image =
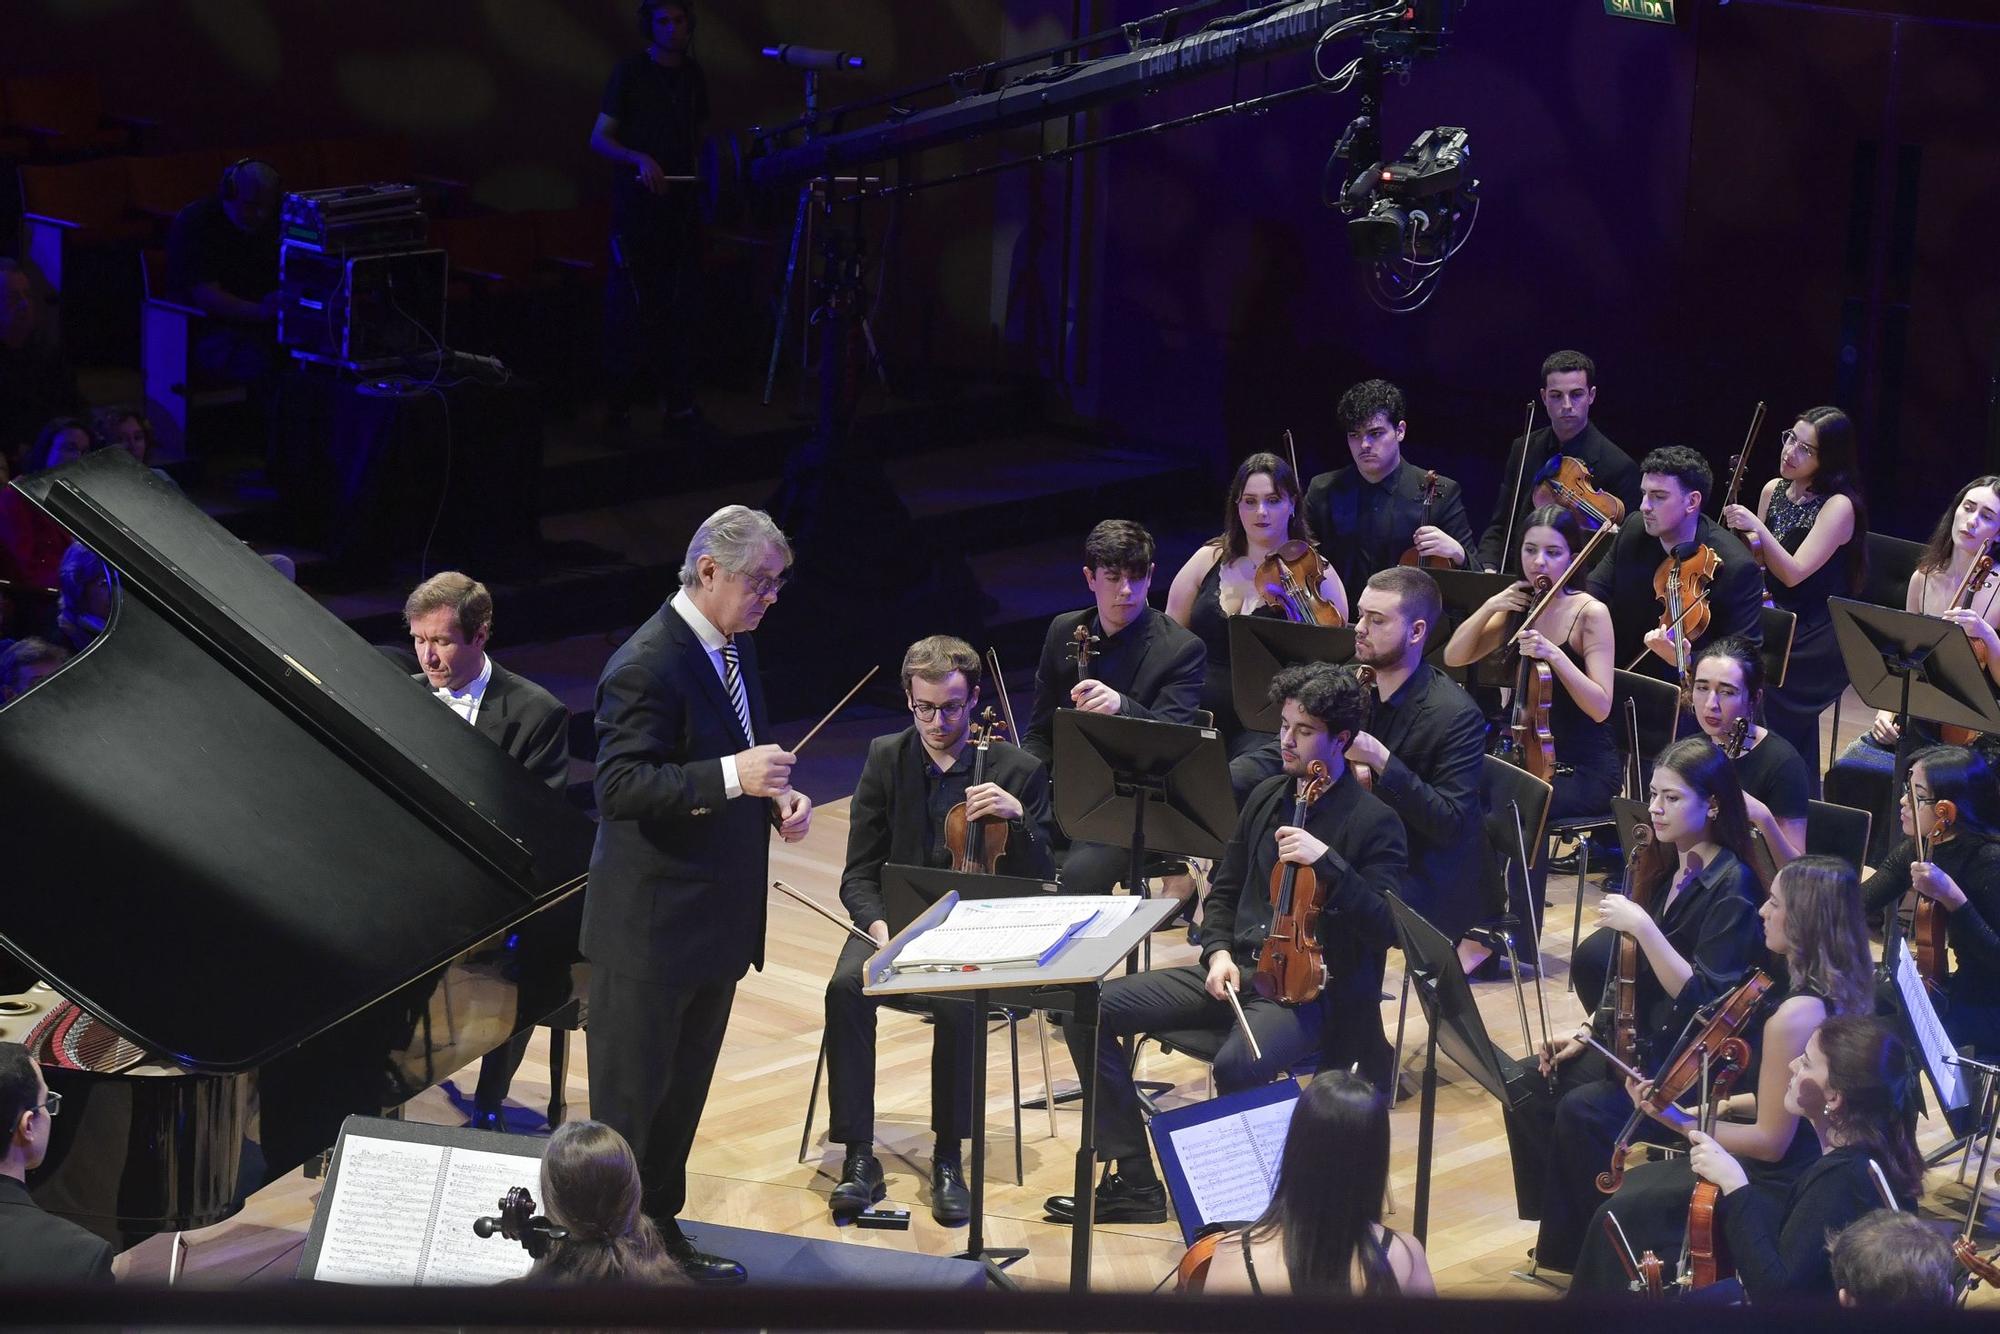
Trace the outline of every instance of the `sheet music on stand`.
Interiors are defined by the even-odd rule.
[[[1965,1109],[1969,1101],[1964,1076],[1957,1061],[1955,1045],[1943,1028],[1906,942],[1898,940],[1891,974],[1911,1032],[1916,1039],[1926,1072],[1943,1108],[1948,1112]]]
[[[1289,1079],[1160,1113],[1148,1124],[1187,1245],[1203,1227],[1213,1222],[1254,1220],[1264,1212],[1275,1190],[1283,1149],[1300,1092],[1297,1082]]]

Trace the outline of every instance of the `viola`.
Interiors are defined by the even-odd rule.
[[[1502,757],[1546,782],[1553,782],[1557,765],[1549,716],[1555,687],[1553,671],[1545,662],[1519,654],[1509,727],[1501,751]],[[1615,524],[1600,527],[1574,557],[1560,579],[1538,578],[1532,587],[1536,599],[1524,615],[1515,635],[1533,627],[1566,586],[1590,565],[1598,546],[1618,532]]]
[[[1001,857],[1005,855],[1009,826],[1004,818],[991,815],[968,821],[965,802],[959,802],[946,813],[945,842],[951,854],[951,871],[994,874]],[[990,745],[1006,728],[989,705],[981,714],[982,724],[973,724],[969,730],[975,742],[974,768],[970,786],[977,787],[985,782],[984,769]]]
[[[1588,525],[1599,528],[1622,523],[1626,515],[1625,505],[1617,496],[1596,486],[1590,468],[1579,459],[1567,455],[1554,458],[1538,474],[1532,496],[1538,503],[1557,504],[1569,509]]]
[[[1277,608],[1289,621],[1337,628],[1345,623],[1338,609],[1319,592],[1331,568],[1315,545],[1300,539],[1292,539],[1262,560],[1255,570],[1255,581],[1265,604]]]
[[[1293,1006],[1309,1003],[1320,995],[1328,977],[1318,933],[1319,920],[1327,893],[1312,869],[1285,860],[1273,868],[1270,887],[1273,920],[1258,959],[1253,985],[1264,998]],[[1290,825],[1302,828],[1312,806],[1332,784],[1326,765],[1315,760],[1297,784]]]
[[[1983,586],[1994,565],[1994,550],[1997,543],[1988,545],[1972,563],[1954,596],[1950,609],[1969,609],[1975,595]],[[1982,734],[1974,729],[1952,725],[1940,725],[1940,740],[1949,745],[1970,746]],[[1989,654],[1983,641],[1972,639],[1971,644],[1975,657],[1982,667],[1988,666]]]
[[[1412,545],[1400,556],[1398,564],[1405,566],[1420,566],[1424,568],[1452,568],[1452,563],[1447,557],[1432,555],[1421,555],[1416,546]],[[1433,526],[1433,513],[1438,493],[1439,473],[1435,470],[1427,470],[1424,483],[1422,526]]]
[[[1643,1117],[1662,1112],[1693,1088],[1707,1070],[1711,1078],[1732,1063],[1746,1068],[1751,1058],[1748,1043],[1742,1036],[1770,992],[1772,980],[1759,969],[1732,992],[1698,1012],[1692,1031],[1655,1077],[1614,1142],[1607,1170],[1596,1177],[1597,1189],[1606,1194],[1614,1193],[1623,1181],[1625,1153]]]

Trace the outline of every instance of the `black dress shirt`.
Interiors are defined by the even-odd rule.
[[[10,1176],[0,1176],[0,1286],[42,1286],[111,1283],[113,1251],[109,1243],[72,1221],[44,1212],[33,1200],[25,1184]]]
[[[1372,573],[1397,564],[1403,553],[1412,546],[1414,531],[1424,525],[1425,470],[1405,461],[1379,483],[1369,483],[1354,466],[1315,476],[1308,489],[1305,504],[1307,518],[1321,551],[1337,570],[1352,602]],[[1440,474],[1430,523],[1458,541],[1470,557],[1475,541],[1458,483]]]
[[[1882,1204],[1863,1148],[1839,1146],[1830,1150],[1797,1179],[1784,1196],[1751,1186],[1722,1197],[1718,1211],[1745,1296],[1753,1302],[1773,1302],[1789,1296],[1815,1296],[1831,1300],[1836,1296],[1827,1238]],[[1916,1201],[1905,1200],[1900,1207],[1913,1210]]]
[[[1469,695],[1435,666],[1423,662],[1391,697],[1376,704],[1365,729],[1391,752],[1385,771],[1377,775],[1373,793],[1401,818],[1409,844],[1409,874],[1398,894],[1449,938],[1456,939],[1486,915],[1495,886],[1488,874],[1490,850],[1483,829],[1479,787],[1487,732],[1486,720]]]
[[[1479,542],[1476,557],[1478,568],[1515,572],[1519,571],[1519,546],[1525,519],[1532,510],[1533,480],[1552,457],[1577,457],[1590,470],[1594,485],[1617,496],[1630,516],[1636,515],[1641,495],[1641,474],[1636,462],[1589,422],[1569,444],[1559,443],[1550,427],[1544,427],[1527,436],[1528,450],[1525,473],[1522,469],[1522,439],[1513,440],[1500,480],[1500,488],[1487,529]],[[1509,504],[1515,497],[1515,477],[1521,476],[1519,503],[1512,515],[1512,537],[1508,537]],[[1512,550],[1501,551],[1504,543]]]
[[[1205,651],[1201,639],[1150,605],[1115,635],[1105,636],[1094,607],[1059,615],[1050,624],[1036,672],[1035,695],[1024,748],[1047,765],[1053,762],[1053,717],[1059,708],[1069,707],[1070,691],[1079,679],[1073,658],[1073,634],[1080,624],[1097,637],[1087,675],[1121,694],[1120,716],[1186,725],[1198,721],[1205,666]]]
[[[1623,525],[1608,555],[1589,574],[1586,589],[1608,607],[1612,616],[1617,664],[1622,667],[1642,653],[1645,634],[1660,624],[1663,609],[1653,590],[1654,578],[1667,553],[1660,540],[1645,533],[1642,524],[1636,520]],[[1706,605],[1711,616],[1708,628],[1691,642],[1690,663],[1705,643],[1729,635],[1741,636],[1754,646],[1761,646],[1762,574],[1749,552],[1734,534],[1702,515],[1692,542],[1711,546],[1722,560]],[[1676,680],[1674,666],[1648,650],[1636,670],[1659,679]]]

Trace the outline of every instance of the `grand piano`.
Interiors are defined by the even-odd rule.
[[[178,493],[118,451],[103,451],[14,485],[108,561],[117,605],[104,634],[41,685],[0,710],[0,945],[42,984],[0,1010],[0,1037],[33,1034],[49,1086],[64,1096],[46,1163],[29,1180],[36,1201],[121,1245],[226,1219],[249,1192],[330,1148],[345,1115],[393,1109],[569,1002],[591,823]]]

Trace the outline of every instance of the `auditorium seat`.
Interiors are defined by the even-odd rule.
[[[18,172],[22,199],[22,254],[37,264],[61,299],[56,314],[59,335],[75,358],[129,359],[136,336],[135,312],[141,296],[130,259],[152,235],[154,224],[133,211],[130,158],[104,157],[66,164],[21,166]]]

